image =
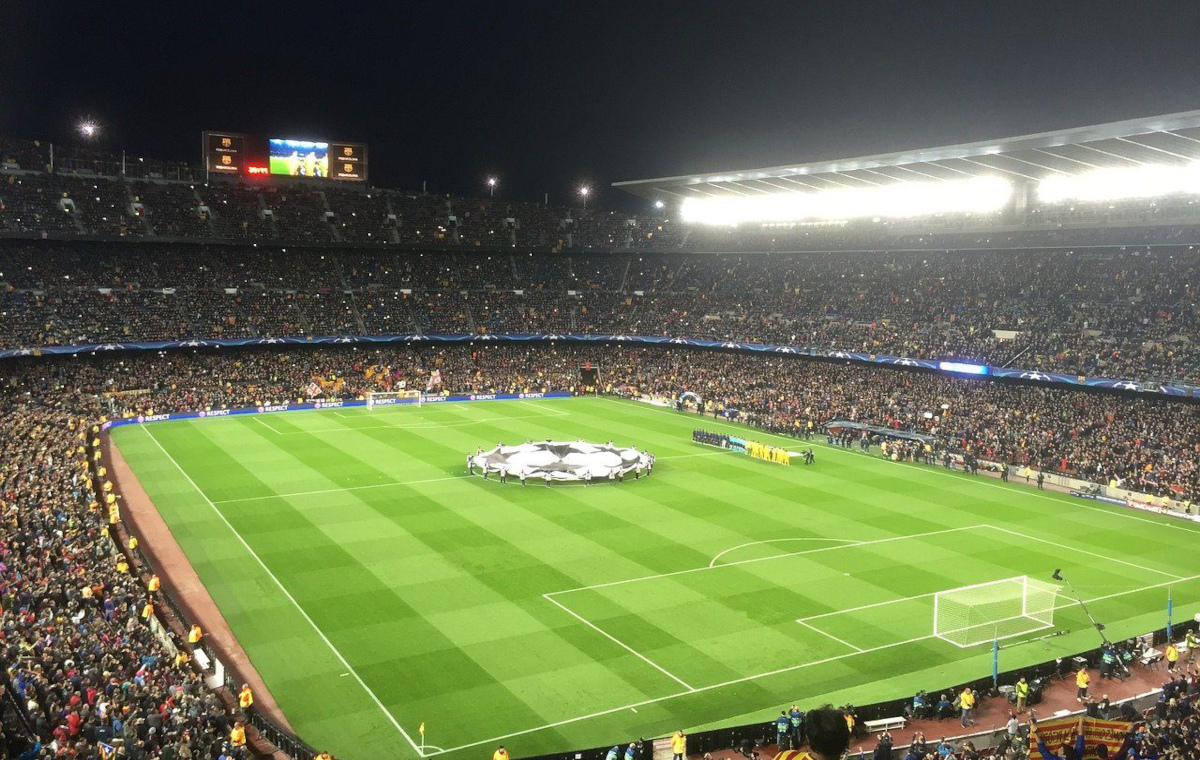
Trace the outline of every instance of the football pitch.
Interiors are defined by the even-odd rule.
[[[502,743],[517,757],[630,741],[672,732],[768,720],[794,701],[806,708],[825,702],[866,704],[991,675],[992,644],[962,647],[933,636],[934,593],[1020,575],[1045,580],[1061,566],[1113,640],[1165,626],[1168,590],[1179,622],[1200,611],[1200,565],[1193,560],[1198,530],[1192,524],[987,479],[816,444],[816,464],[787,467],[692,443],[693,427],[729,432],[795,449],[804,444],[717,421],[607,397],[322,410],[132,425],[113,430],[116,442],[289,719],[305,741],[350,760],[417,757],[426,725],[424,754],[480,758]],[[465,459],[475,448],[549,438],[634,445],[658,456],[653,476],[614,485],[522,485],[466,476]],[[1099,641],[1075,601],[1060,595],[1054,627],[1070,633],[1043,640],[1009,639],[999,658],[1002,671],[1094,647]]]

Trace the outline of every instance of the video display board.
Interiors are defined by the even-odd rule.
[[[275,175],[355,181],[365,181],[367,165],[366,146],[358,143],[330,142],[279,138],[270,138],[269,143],[269,158],[270,174]]]

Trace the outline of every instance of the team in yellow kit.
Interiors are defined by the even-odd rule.
[[[746,451],[750,456],[785,465],[790,466],[790,454],[784,449],[763,444],[751,441],[746,441]]]

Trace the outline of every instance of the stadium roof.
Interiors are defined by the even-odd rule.
[[[885,185],[897,181],[957,179],[993,175],[1034,182],[1052,176],[1073,175],[1099,169],[1130,168],[1148,164],[1177,166],[1200,160],[1200,110],[1000,139],[803,164],[796,163],[764,168],[617,182],[612,186],[649,199],[734,196]]]

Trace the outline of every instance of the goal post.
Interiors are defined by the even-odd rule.
[[[423,393],[419,390],[404,390],[402,391],[380,392],[369,392],[366,396],[366,404],[369,409],[379,406],[403,404],[414,404],[419,405],[423,404]]]
[[[1059,586],[1023,576],[1019,576],[941,591],[934,594],[933,636],[960,647],[966,647],[1052,628]]]

